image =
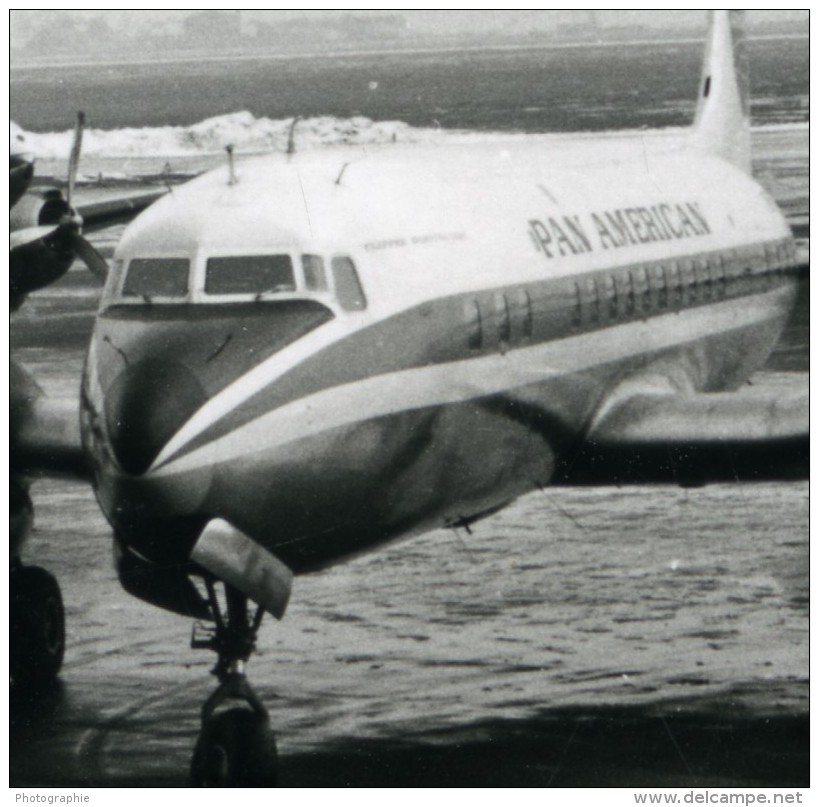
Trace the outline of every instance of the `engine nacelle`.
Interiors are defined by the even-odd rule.
[[[76,253],[69,233],[57,231],[51,235],[16,247],[10,251],[9,281],[10,285],[10,300],[12,310],[18,308],[27,294],[55,282],[70,268]],[[14,232],[31,227],[57,225],[71,214],[71,208],[58,189],[50,189],[40,192],[27,192],[10,211],[10,231]]]
[[[76,257],[75,251],[59,232],[49,237],[20,246],[10,251],[9,276],[10,309],[17,310],[28,294],[53,283],[66,273]]]
[[[10,232],[29,227],[58,224],[64,216],[70,214],[71,209],[59,190],[55,189],[48,189],[41,192],[26,192],[10,210]]]
[[[34,175],[34,163],[22,155],[17,155],[11,154],[10,159],[9,188],[10,198],[10,207],[12,207],[20,200],[27,190]]]

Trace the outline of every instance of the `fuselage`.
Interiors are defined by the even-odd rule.
[[[434,147],[402,147],[269,157],[239,164],[235,183],[226,166],[175,190],[132,223],[119,244],[94,331],[83,384],[83,440],[94,465],[98,499],[120,540],[154,563],[172,563],[186,557],[204,524],[215,517],[226,519],[299,573],[318,568],[387,540],[476,518],[549,481],[611,392],[623,379],[661,376],[676,390],[705,392],[735,388],[765,361],[784,324],[794,296],[794,245],[778,207],[748,175],[724,161],[676,143],[659,147],[579,144],[552,149],[537,139]]]

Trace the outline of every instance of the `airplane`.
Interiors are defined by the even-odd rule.
[[[750,175],[749,97],[740,12],[712,13],[695,121],[683,144],[620,158],[582,138],[556,155],[538,139],[440,146],[406,146],[274,155],[222,166],[174,190],[138,216],[119,241],[101,298],[80,389],[79,426],[42,397],[15,443],[20,467],[48,471],[49,457],[76,458],[86,466],[100,507],[112,527],[119,580],[127,592],[160,607],[209,624],[195,631],[191,646],[215,651],[218,686],[205,703],[190,771],[194,785],[264,785],[276,783],[276,747],[267,712],[244,673],[265,612],[283,618],[295,576],[313,572],[396,540],[441,527],[467,527],[541,485],[669,479],[682,483],[805,476],[808,438],[807,401],[739,390],[769,355],[787,320],[805,262],[777,205]],[[49,417],[67,425],[50,433],[40,426]]]
[[[158,199],[164,192],[153,191],[74,207],[72,201],[81,151],[84,115],[79,113],[70,156],[65,198],[59,188],[33,188],[34,161],[21,128],[12,122],[10,126],[10,259],[9,268],[10,310],[17,311],[30,293],[50,285],[65,274],[78,256],[97,277],[105,278],[109,264],[82,234],[128,220]],[[68,409],[58,407],[57,413],[40,411],[41,389],[29,373],[13,360],[10,365],[10,394],[11,472],[10,477],[11,641],[15,651],[10,655],[12,677],[32,682],[52,679],[61,667],[65,644],[65,621],[60,587],[53,575],[40,567],[21,563],[22,549],[32,526],[33,510],[24,467],[17,463],[17,449],[34,423],[39,430],[52,435],[67,428],[74,441],[79,437],[76,408],[70,401]],[[60,456],[52,450],[46,458],[50,472],[83,473],[86,464],[70,452]]]

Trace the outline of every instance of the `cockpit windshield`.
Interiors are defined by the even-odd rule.
[[[200,258],[158,257],[117,259],[113,262],[103,299],[106,306],[116,300],[130,304],[177,304],[182,301],[193,303],[228,303],[276,301],[280,299],[317,298],[326,304],[333,302],[345,312],[358,312],[367,309],[367,298],[354,262],[348,255],[323,256],[313,253],[282,254],[204,256]]]
[[[127,274],[122,289],[122,296],[161,297],[184,297],[188,292],[189,260],[182,258],[150,258],[148,259],[134,259],[130,261]]]
[[[296,282],[292,262],[289,255],[271,255],[267,256],[216,257],[207,259],[205,282],[205,292],[211,295],[234,294],[257,294],[291,292],[296,291]]]
[[[302,256],[302,266],[304,274],[306,288],[315,291],[327,291],[328,287],[324,265],[324,260],[318,255],[306,254]]]

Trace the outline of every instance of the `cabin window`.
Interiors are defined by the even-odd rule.
[[[519,332],[520,339],[525,340],[531,339],[533,331],[532,308],[531,299],[529,293],[523,289],[518,289],[512,298],[511,317],[515,330]]]
[[[302,256],[302,266],[307,290],[320,292],[327,291],[328,287],[323,258],[316,255],[306,254]]]
[[[138,258],[130,261],[122,291],[123,296],[141,296],[145,298],[162,297],[185,297],[188,290],[189,260],[178,258],[156,258],[142,259]]]
[[[600,306],[598,289],[596,280],[591,277],[587,277],[585,281],[585,296],[589,310],[589,317],[590,321],[595,322],[599,321],[600,317]]]
[[[651,294],[650,281],[647,267],[641,266],[635,269],[632,275],[632,285],[637,306],[642,313],[646,313],[650,311],[651,307]]]
[[[360,311],[366,309],[366,300],[354,263],[349,257],[341,256],[332,257],[331,265],[337,299],[342,309],[346,311]]]
[[[722,256],[726,292],[732,295],[737,293],[738,289],[738,279],[741,273],[738,261],[738,257],[732,249]]]
[[[207,260],[205,282],[205,292],[211,295],[260,294],[291,292],[296,291],[296,283],[291,259],[289,255],[270,255],[268,256],[244,256],[212,257]]]
[[[742,270],[742,277],[740,283],[740,288],[743,293],[750,293],[755,291],[757,283],[756,265],[758,258],[756,251],[752,247],[740,252],[740,258]]]
[[[694,299],[701,301],[707,299],[708,291],[707,282],[708,284],[708,267],[707,262],[703,259],[694,259],[692,263],[692,279]]]
[[[712,299],[714,296],[714,268],[712,255],[703,259],[702,264],[703,287],[705,299]]]
[[[725,261],[723,255],[719,254],[713,257],[712,277],[714,282],[714,286],[718,297],[724,297],[726,293]]]
[[[682,302],[686,301],[691,302],[696,300],[697,296],[696,280],[693,263],[690,259],[683,259],[678,264],[679,269],[682,281]]]
[[[477,300],[470,300],[464,302],[464,318],[467,330],[467,341],[469,348],[477,350],[481,348],[483,340],[482,335],[482,321],[480,307]]]
[[[753,253],[752,259],[753,261],[754,273],[758,276],[763,275],[767,269],[767,260],[766,251],[763,246],[759,246]]]
[[[522,331],[524,338],[531,339],[533,335],[533,317],[531,297],[527,291],[524,291],[522,295],[523,299],[524,314],[522,327]]]
[[[653,266],[653,284],[656,290],[656,305],[660,308],[665,308],[668,304],[668,288],[663,265],[658,264]]]
[[[705,285],[707,266],[699,259],[694,259],[692,263],[692,294],[695,301],[705,299]]]
[[[671,279],[671,284],[673,291],[673,305],[677,306],[682,305],[684,298],[684,286],[683,273],[681,268],[681,264],[675,261],[671,261],[669,265],[669,275]]]
[[[617,288],[612,275],[608,273],[604,278],[604,293],[608,303],[608,317],[611,319],[616,319],[618,315],[618,297]]]
[[[616,280],[619,290],[619,295],[623,302],[623,314],[626,316],[633,316],[635,308],[635,298],[633,274],[631,271],[621,273]]]
[[[497,329],[501,352],[505,352],[511,339],[511,328],[509,307],[506,296],[497,292],[494,296],[495,312],[497,325]]]
[[[572,323],[573,327],[579,327],[582,323],[583,306],[582,303],[582,291],[579,283],[574,283],[574,296],[575,300],[572,318]]]
[[[743,279],[740,286],[744,293],[750,293],[756,291],[756,284],[757,276],[755,275],[751,266],[745,265],[743,272]]]

